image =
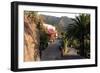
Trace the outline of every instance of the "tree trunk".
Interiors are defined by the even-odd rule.
[[[84,32],[85,31],[81,30],[80,43],[80,54],[83,58],[85,53],[84,50]]]

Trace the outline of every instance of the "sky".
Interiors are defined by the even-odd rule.
[[[80,14],[72,13],[68,13],[67,12],[65,13],[66,12],[62,13],[58,12],[60,13],[56,12],[58,13],[54,12],[38,12],[38,14],[42,14],[46,15],[55,16],[57,17],[66,16],[70,18],[76,18],[74,17],[79,15]]]

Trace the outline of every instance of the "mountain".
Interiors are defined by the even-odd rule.
[[[44,17],[44,22],[48,24],[55,25],[53,24],[58,24],[60,19],[61,18],[53,16],[45,15],[40,15]]]
[[[64,29],[70,24],[74,23],[74,21],[72,20],[73,19],[66,16],[59,17],[47,15],[40,15],[44,17],[44,22],[48,24],[54,25],[60,29],[60,30]]]
[[[74,23],[74,21],[72,20],[73,19],[66,16],[62,16],[61,18],[60,16],[60,20],[58,24],[59,27],[64,30],[65,29],[67,29],[65,28],[69,26],[67,25]]]

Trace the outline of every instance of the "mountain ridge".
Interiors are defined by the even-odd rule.
[[[41,16],[45,17],[44,18],[44,22],[47,24],[53,25],[58,27],[60,30],[65,30],[63,29],[69,26],[67,25],[74,23],[74,21],[72,20],[73,19],[66,16],[63,16],[59,17],[48,15],[41,14]]]

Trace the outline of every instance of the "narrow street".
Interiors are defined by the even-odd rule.
[[[42,54],[41,61],[50,60],[62,60],[66,59],[64,60],[71,59],[82,59],[82,57],[78,55],[76,50],[73,48],[69,48],[69,50],[68,55],[64,56],[61,56],[61,52],[60,47],[61,45],[59,40],[55,40],[54,42],[48,45],[47,50],[46,48],[43,52],[42,50]]]
[[[41,60],[51,60],[60,59],[61,57],[60,44],[58,41],[56,41],[48,45],[47,49],[46,49],[42,52],[42,56]]]

